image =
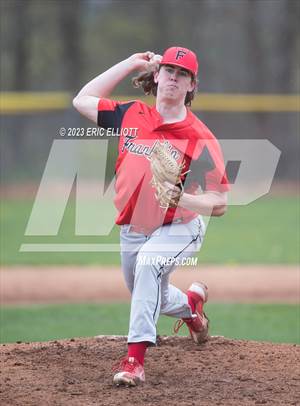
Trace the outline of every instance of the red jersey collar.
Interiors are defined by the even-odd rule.
[[[151,107],[151,112],[153,115],[153,132],[161,131],[161,136],[166,136],[167,139],[188,140],[188,146],[186,150],[182,151],[191,158],[197,159],[200,153],[202,147],[200,142],[198,141],[202,138],[199,132],[199,126],[197,126],[197,119],[195,115],[187,108],[187,114],[184,120],[177,122],[164,124],[162,123],[163,119],[159,112],[157,111],[155,106]]]
[[[164,124],[163,122],[163,118],[157,110],[155,105],[151,108],[151,112],[153,115],[153,122],[154,126],[153,127],[153,131],[162,130],[174,131],[175,130],[180,130],[189,126],[194,122],[195,118],[191,111],[187,108],[187,112],[186,116],[184,120],[172,123],[168,123]]]

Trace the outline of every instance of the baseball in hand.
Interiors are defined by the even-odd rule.
[[[149,72],[154,72],[158,70],[160,61],[162,60],[162,56],[158,54],[156,54],[149,60],[148,71]]]
[[[159,63],[162,59],[162,56],[158,54],[156,54],[151,58],[151,62]]]

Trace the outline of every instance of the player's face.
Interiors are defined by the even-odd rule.
[[[185,69],[176,66],[170,65],[163,65],[159,71],[154,77],[155,82],[158,83],[158,93],[164,98],[172,100],[177,100],[182,99],[184,100],[187,93],[193,90],[195,85],[192,76],[190,72]]]

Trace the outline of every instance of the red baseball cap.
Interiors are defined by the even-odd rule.
[[[186,48],[180,47],[171,47],[166,50],[163,55],[160,65],[167,64],[174,65],[189,70],[195,76],[197,76],[198,70],[198,62],[196,54],[192,51]]]

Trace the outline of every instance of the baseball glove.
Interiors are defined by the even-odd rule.
[[[152,178],[150,183],[156,189],[155,196],[158,201],[161,208],[167,209],[170,207],[177,207],[179,201],[184,191],[184,189],[181,177],[189,171],[182,173],[185,162],[178,164],[175,158],[171,155],[168,142],[161,142],[157,141],[155,146],[149,158],[151,164]]]

